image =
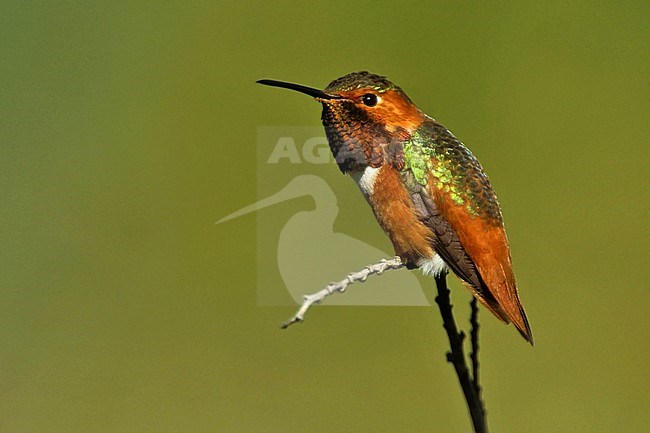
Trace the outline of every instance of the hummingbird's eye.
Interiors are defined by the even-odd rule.
[[[367,93],[369,94],[364,94],[362,97],[362,101],[366,106],[373,107],[378,104],[378,99],[376,95],[371,93]]]

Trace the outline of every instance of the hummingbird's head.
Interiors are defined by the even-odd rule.
[[[397,128],[402,128],[410,132],[423,122],[423,115],[420,111],[400,87],[394,84],[385,77],[363,71],[348,74],[331,82],[324,90],[326,94],[336,96],[336,99],[325,99],[321,100],[326,110],[331,112],[335,118],[344,123],[359,121],[375,123],[384,126],[390,132],[394,132]]]
[[[426,117],[400,88],[384,77],[364,71],[348,74],[331,82],[324,90],[320,90],[296,84],[270,80],[259,80],[261,84],[292,89],[311,96],[323,104],[322,120],[332,152],[343,171],[349,171],[368,164],[372,155],[379,155],[378,150],[395,139],[401,140],[408,139],[411,133],[421,125]]]
[[[323,123],[340,123],[342,127],[354,127],[360,122],[365,124],[372,123],[383,125],[390,132],[394,132],[398,127],[410,131],[420,125],[424,119],[424,115],[415,105],[399,86],[395,85],[385,77],[363,71],[348,74],[333,81],[323,90],[313,88],[297,84],[271,80],[258,80],[260,84],[286,88],[304,93],[313,97],[324,105]]]

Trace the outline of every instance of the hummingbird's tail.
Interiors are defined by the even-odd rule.
[[[525,310],[519,299],[516,287],[512,290],[501,290],[497,291],[493,294],[486,286],[480,290],[461,280],[470,290],[477,299],[490,311],[499,319],[506,324],[512,322],[522,337],[532,345],[534,345],[534,341],[532,333]],[[507,293],[510,296],[499,296]]]

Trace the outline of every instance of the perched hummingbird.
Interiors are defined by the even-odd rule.
[[[392,242],[396,253],[408,269],[420,268],[425,274],[436,276],[451,269],[480,302],[505,323],[512,321],[527,342],[533,343],[532,333],[515,282],[510,253],[499,204],[489,180],[478,160],[449,130],[420,110],[400,88],[384,77],[363,71],[348,74],[331,82],[324,90],[273,80],[258,80],[260,84],[291,89],[310,95],[323,105],[322,119],[331,151],[341,171],[351,175],[370,205],[377,220]]]

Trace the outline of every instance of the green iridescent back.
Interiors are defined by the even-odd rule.
[[[433,185],[439,193],[446,194],[459,206],[464,206],[469,214],[480,217],[491,222],[495,225],[502,225],[502,218],[499,203],[488,178],[479,162],[470,151],[445,128],[431,118],[413,133],[411,139],[403,145],[405,163],[404,170],[410,170],[418,183],[422,185],[427,185],[430,175],[433,179]]]

